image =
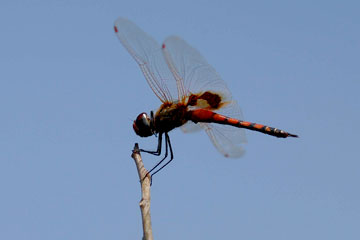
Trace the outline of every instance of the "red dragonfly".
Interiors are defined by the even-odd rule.
[[[173,160],[173,153],[168,132],[179,126],[185,132],[195,131],[201,128],[205,130],[211,141],[218,151],[226,157],[240,157],[244,152],[242,145],[246,140],[244,128],[281,138],[298,136],[279,129],[260,124],[244,121],[239,106],[232,96],[227,86],[212,66],[208,64],[201,54],[182,39],[176,36],[169,36],[161,46],[150,36],[129,20],[118,18],[115,22],[114,31],[122,44],[139,65],[151,89],[160,100],[162,104],[155,114],[151,111],[150,117],[147,113],[140,113],[133,123],[133,128],[136,134],[142,137],[147,137],[158,134],[158,145],[156,151],[139,150],[158,156],[161,154],[162,136],[165,136],[165,157],[148,172],[152,172],[168,157],[168,147],[171,155],[169,161],[151,175],[154,175]]]

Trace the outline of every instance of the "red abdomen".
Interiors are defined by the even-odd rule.
[[[279,129],[260,124],[249,122],[244,121],[232,118],[213,112],[209,110],[201,109],[196,109],[198,110],[189,111],[188,119],[196,123],[199,122],[216,123],[220,124],[229,125],[240,128],[244,128],[255,131],[262,132],[262,133],[282,138],[291,137],[298,137],[297,135],[289,133]]]

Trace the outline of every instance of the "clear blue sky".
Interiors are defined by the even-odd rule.
[[[279,139],[253,132],[247,132],[246,154],[243,158],[235,160],[223,158],[211,144],[205,133],[183,134],[179,129],[170,133],[175,155],[175,161],[155,177],[152,189],[152,220],[155,239],[343,239],[352,240],[359,239],[360,197],[359,189],[360,175],[359,139],[360,105],[360,30],[359,3],[355,1],[216,1],[64,1],[31,1],[1,0],[0,8],[0,239],[141,239],[142,233],[139,207],[140,191],[136,169],[130,154],[135,141],[148,150],[156,147],[156,138],[140,139],[132,130],[132,121],[140,112],[154,110],[161,104],[147,85],[137,65],[121,45],[113,31],[113,21],[120,16],[129,18],[160,42],[171,34],[179,35],[199,50],[225,80],[242,109],[246,120],[267,124],[299,134],[300,139]],[[158,158],[143,154],[146,167],[152,167]]]

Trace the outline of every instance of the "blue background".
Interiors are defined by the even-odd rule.
[[[175,155],[173,163],[155,177],[152,189],[152,220],[155,239],[359,239],[360,197],[359,188],[360,176],[359,140],[360,130],[359,98],[360,82],[359,58],[360,54],[360,4],[356,1],[234,1],[68,1],[2,1],[0,8],[0,239],[141,239],[142,231],[139,207],[140,189],[135,165],[130,156],[135,141],[146,149],[154,149],[157,142],[156,138],[140,139],[132,130],[132,121],[140,112],[156,110],[160,103],[147,85],[136,63],[124,49],[113,32],[113,23],[118,16],[129,18],[160,42],[171,34],[179,35],[200,51],[224,79],[242,108],[246,120],[267,124],[299,135],[300,139],[278,139],[254,132],[247,132],[246,155],[237,160],[223,158],[211,144],[205,133],[183,134],[179,129],[170,133]],[[158,158],[143,154],[145,165],[149,168],[155,164]]]

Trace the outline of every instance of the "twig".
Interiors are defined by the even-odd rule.
[[[142,161],[139,149],[138,144],[136,143],[133,150],[132,157],[134,159],[137,169],[141,185],[142,197],[142,198],[139,204],[140,206],[142,216],[143,232],[143,240],[153,240],[152,229],[151,225],[150,204],[151,197],[150,196],[150,188],[151,178],[144,166],[143,162]]]

